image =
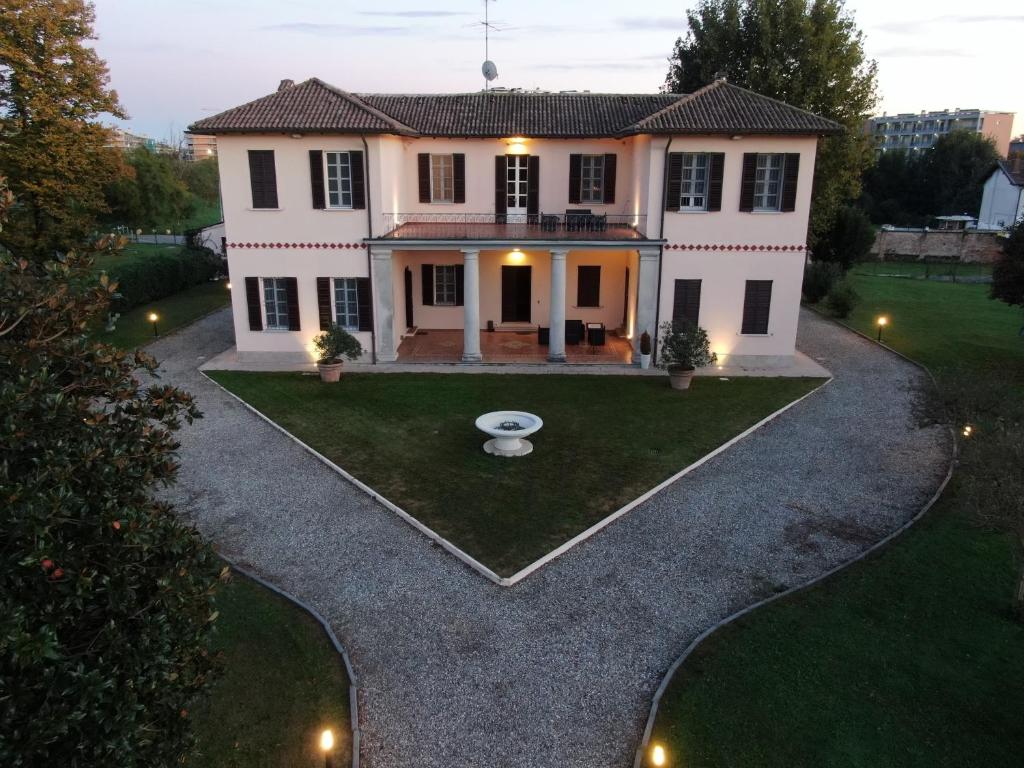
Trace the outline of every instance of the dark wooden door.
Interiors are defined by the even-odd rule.
[[[502,265],[502,322],[530,322],[531,316],[531,287],[532,275],[530,266],[508,266]]]
[[[404,271],[404,298],[405,306],[406,328],[410,328],[414,327],[413,303],[413,294],[412,273],[410,268],[406,267]]]

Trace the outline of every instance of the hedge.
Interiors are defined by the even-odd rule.
[[[110,278],[118,283],[118,298],[115,309],[120,312],[178,293],[190,287],[214,279],[222,270],[222,259],[207,249],[183,248],[175,252],[157,253],[142,259],[133,259],[110,270]]]

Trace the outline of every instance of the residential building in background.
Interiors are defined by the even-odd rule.
[[[274,360],[308,363],[314,359],[313,336],[335,323],[355,333],[367,352],[366,361],[422,362],[420,342],[430,343],[445,362],[501,362],[504,348],[535,348],[551,362],[610,360],[621,365],[640,361],[640,334],[657,335],[660,322],[685,319],[705,327],[721,364],[764,368],[793,363],[817,139],[843,130],[836,123],[720,80],[691,94],[609,94],[493,91],[455,94],[353,94],[314,79],[301,83],[284,80],[276,93],[199,121],[190,130],[217,136],[238,361]],[[583,338],[592,356],[578,353]]]
[[[986,181],[983,190],[983,196],[979,218],[978,227],[984,229],[1005,229],[1024,217],[1024,155],[1018,154],[1006,160],[999,160]]]
[[[869,119],[867,129],[874,138],[879,151],[897,150],[914,151],[930,148],[940,136],[956,130],[966,130],[983,134],[993,140],[1000,155],[1006,158],[1010,148],[1010,139],[1015,113],[957,108],[953,110],[913,113],[902,113],[895,115],[883,115]]]
[[[111,137],[107,145],[109,147],[127,151],[143,146],[153,152],[171,153],[175,149],[165,142],[159,141],[143,134],[136,134],[117,126],[107,126]]]
[[[1006,156],[1019,155],[1024,155],[1024,134],[1010,141],[1008,155]]]
[[[186,133],[185,136],[186,143],[185,152],[186,159],[193,162],[217,157],[217,152],[216,135]]]

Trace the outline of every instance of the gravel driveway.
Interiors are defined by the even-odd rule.
[[[350,654],[359,681],[364,764],[370,768],[456,766],[625,768],[630,765],[654,691],[667,668],[690,640],[715,621],[778,588],[801,583],[856,554],[912,516],[934,491],[947,467],[950,446],[943,428],[918,428],[911,411],[923,374],[901,359],[808,312],[803,312],[798,347],[832,370],[836,380],[749,437],[511,589],[491,584],[365,496],[199,375],[195,367],[233,343],[230,316],[225,310],[150,347],[163,364],[163,378],[194,392],[206,417],[181,433],[182,472],[172,498],[222,551],[313,606],[328,619]]]

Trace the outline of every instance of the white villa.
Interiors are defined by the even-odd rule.
[[[313,336],[336,322],[360,337],[368,362],[415,361],[498,362],[508,349],[554,362],[606,359],[626,364],[639,358],[639,336],[669,319],[685,316],[707,329],[714,352],[730,364],[786,365],[794,352],[817,137],[840,131],[836,123],[719,80],[692,94],[615,94],[488,91],[464,94],[353,94],[312,79],[298,84],[285,79],[275,93],[194,123],[190,131],[217,137],[238,360],[310,362]]]

